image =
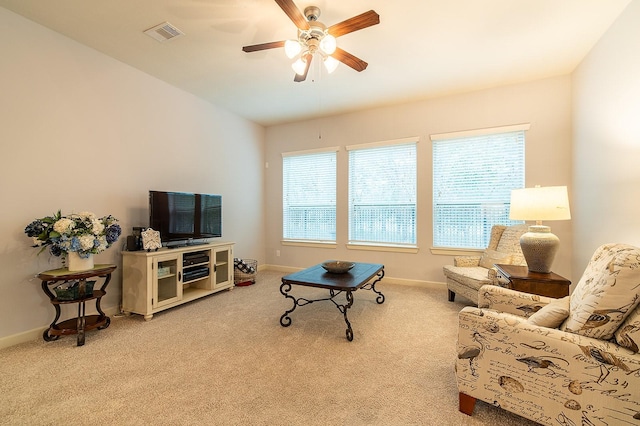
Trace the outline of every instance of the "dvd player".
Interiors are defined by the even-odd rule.
[[[183,266],[187,266],[204,263],[208,263],[209,261],[209,256],[199,256],[201,257],[185,258],[183,256]]]
[[[183,281],[191,281],[200,278],[209,276],[209,268],[207,267],[201,267],[197,268],[193,268],[189,269],[183,271]]]
[[[204,257],[208,257],[208,251],[199,251],[195,252],[187,253],[183,254],[183,258],[186,259]]]

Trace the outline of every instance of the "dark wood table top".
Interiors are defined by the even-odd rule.
[[[512,278],[521,279],[549,280],[556,281],[570,281],[565,278],[557,274],[552,272],[548,273],[544,273],[529,271],[527,266],[515,265],[495,264],[494,266],[500,271],[504,274]]]
[[[311,267],[282,277],[282,283],[294,284],[313,287],[341,290],[352,290],[360,288],[385,267],[381,264],[361,263],[356,262],[354,267],[348,272],[339,274],[327,272],[320,264]]]

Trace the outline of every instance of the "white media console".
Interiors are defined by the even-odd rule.
[[[211,294],[234,286],[233,273],[233,243],[223,242],[174,248],[163,248],[156,251],[139,251],[123,252],[123,277],[122,308],[123,312],[144,315],[145,320],[150,320],[155,313]]]

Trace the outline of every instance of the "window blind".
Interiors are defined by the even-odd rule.
[[[349,151],[349,243],[400,244],[416,245],[416,175],[416,141],[402,144],[394,143],[388,146],[377,146],[368,148],[348,147]]]
[[[301,154],[283,155],[283,238],[295,240],[336,241],[336,151]]]
[[[468,248],[486,248],[490,238],[491,227],[495,224],[511,225],[522,222],[509,220],[510,196],[512,189],[524,187],[524,175],[525,161],[524,157],[525,137],[525,130],[446,139],[433,140],[433,247]]]

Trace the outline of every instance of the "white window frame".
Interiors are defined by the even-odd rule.
[[[296,245],[311,246],[318,245],[335,247],[336,243],[336,225],[337,207],[336,198],[337,164],[337,153],[340,147],[330,147],[310,150],[299,151],[282,153],[283,162],[282,175],[283,181],[282,188],[283,192],[282,201],[282,241],[283,245]],[[321,188],[326,191],[330,191],[329,195],[322,197],[329,207],[333,207],[333,219],[328,222],[333,224],[333,238],[322,237],[318,237],[319,234],[313,237],[304,235],[290,230],[288,221],[290,212],[296,203],[300,204],[301,200],[290,199],[296,188],[291,188],[291,191],[287,192],[289,184],[301,184],[299,189],[306,190],[308,194],[313,192],[309,190],[309,185],[313,185],[318,177],[318,173],[307,169],[303,170],[300,176],[293,182],[289,183],[286,175],[287,171],[286,162],[290,159],[333,153],[333,166],[332,170],[327,170],[327,176],[329,180],[321,184]],[[326,227],[328,221],[324,220],[320,220],[315,224],[321,227]],[[308,199],[303,202],[318,202],[324,200],[310,200]]]
[[[419,141],[417,137],[346,146],[349,156],[349,189],[348,218],[348,241],[347,248],[351,249],[383,251],[405,252],[414,253],[418,251],[417,240],[417,220],[418,216],[417,207],[417,145]],[[390,148],[396,146],[413,145],[414,165],[414,179],[406,194],[406,198],[402,204],[408,205],[409,210],[413,209],[413,230],[408,232],[413,235],[413,241],[392,241],[379,238],[357,238],[353,227],[357,227],[355,208],[364,198],[359,198],[355,193],[355,189],[352,185],[356,184],[353,173],[357,173],[352,162],[356,154],[365,150],[374,150],[380,148]],[[378,228],[387,228],[391,226],[398,226],[403,229],[403,224],[394,223],[386,224],[377,221]],[[375,170],[376,164],[370,164],[368,171]],[[380,176],[384,176],[384,171],[380,170]],[[386,205],[382,202],[379,207]],[[381,233],[388,232],[388,228]]]
[[[479,251],[486,248],[491,227],[496,224],[512,225],[523,221],[509,221],[510,190],[524,187],[525,175],[525,156],[526,132],[530,127],[530,123],[431,135],[433,159],[433,229],[432,254],[460,254],[455,251]],[[450,170],[456,171],[453,167],[444,165],[441,173],[436,152],[436,144],[445,144],[449,143],[466,144],[487,143],[493,135],[498,136],[506,133],[520,133],[522,144],[514,154],[516,168],[521,166],[520,175],[511,174],[511,183],[505,186],[492,187],[497,189],[483,196],[483,200],[479,204],[472,193],[467,199],[461,188],[457,188],[453,197],[454,192],[446,193],[440,190],[447,187],[443,179],[451,178],[446,176]],[[464,246],[453,245],[456,237],[448,237],[451,245],[447,245],[447,238],[443,233],[445,228],[439,221],[438,211],[442,210],[443,206],[452,204],[460,201],[460,208],[471,208],[474,204],[482,220],[466,241]],[[496,156],[491,164],[501,165],[505,162]],[[472,160],[466,161],[460,157],[455,164],[469,164]],[[453,212],[445,213],[448,217],[453,219],[457,213]],[[488,180],[494,179],[499,180],[490,174],[484,175]],[[457,234],[468,232],[460,227]],[[439,147],[453,149],[454,144],[449,147],[443,145]],[[478,152],[476,152],[472,158],[478,158]],[[464,220],[464,213],[460,216]],[[499,181],[504,183],[504,178]]]

